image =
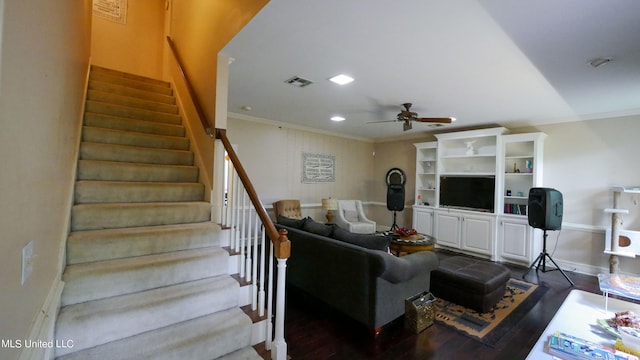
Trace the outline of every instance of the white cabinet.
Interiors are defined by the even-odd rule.
[[[492,258],[494,248],[495,216],[492,214],[476,214],[464,211],[448,210],[434,210],[434,227],[435,237],[438,245],[466,251],[476,254],[482,254]]]
[[[464,214],[461,219],[462,244],[461,248],[470,251],[480,253],[491,256],[493,255],[493,251],[495,219],[492,215],[478,215]]]
[[[417,233],[433,236],[433,215],[434,213],[433,208],[422,206],[414,205],[413,210],[413,228],[419,232]]]
[[[501,216],[499,220],[498,229],[498,260],[502,261],[520,263],[518,264],[529,265],[539,253],[541,248],[541,239],[537,236],[533,236],[538,232],[529,226],[526,218],[515,216]]]
[[[434,236],[438,245],[456,248],[460,248],[460,214],[456,212],[437,210],[434,213]]]

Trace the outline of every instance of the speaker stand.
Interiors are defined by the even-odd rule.
[[[576,286],[573,282],[568,276],[558,265],[548,253],[546,249],[547,232],[546,228],[543,232],[543,251],[539,255],[533,262],[529,267],[527,271],[522,275],[523,280],[527,274],[531,271],[534,266],[536,267],[536,273],[540,268],[542,264],[542,272],[544,273],[557,270],[561,272],[564,277],[572,286]],[[555,268],[547,269],[546,266],[546,261],[547,257],[555,266]]]
[[[390,229],[390,231],[393,231],[399,229],[399,227],[396,222],[396,212],[394,209],[393,214],[393,223]]]

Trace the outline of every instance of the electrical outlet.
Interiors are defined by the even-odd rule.
[[[33,268],[33,254],[34,244],[31,240],[22,250],[22,267],[21,284],[24,285],[24,284],[32,272]]]

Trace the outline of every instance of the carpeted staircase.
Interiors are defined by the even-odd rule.
[[[193,165],[193,154],[169,83],[123,73],[93,66],[91,70],[75,189],[75,201],[71,215],[71,231],[67,244],[67,266],[63,275],[65,286],[62,296],[62,306],[56,324],[56,339],[62,341],[73,340],[73,348],[56,348],[56,356],[61,359],[262,359],[250,345],[252,322],[239,307],[239,285],[228,273],[230,255],[219,246],[220,227],[210,222],[210,204],[205,202],[204,186],[198,182],[198,168]]]

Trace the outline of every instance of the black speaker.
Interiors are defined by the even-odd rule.
[[[405,194],[404,185],[398,184],[389,184],[387,192],[387,206],[388,210],[393,211],[402,211],[404,208],[405,198]]]
[[[563,198],[562,193],[555,189],[551,188],[531,188],[528,197],[528,221],[530,226],[544,230],[557,230],[561,229],[563,210]]]

